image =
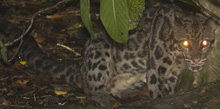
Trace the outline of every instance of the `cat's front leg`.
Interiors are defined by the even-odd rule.
[[[149,70],[148,73],[148,84],[149,94],[151,98],[160,98],[164,96],[174,94],[175,89],[177,81],[177,76],[168,74],[171,72],[169,72],[162,74],[161,75],[160,70]]]

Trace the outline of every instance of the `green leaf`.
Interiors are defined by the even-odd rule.
[[[76,31],[77,30],[80,28],[81,24],[82,23],[78,23],[78,22],[72,25],[73,26],[68,27],[67,31],[69,35],[73,35]]]
[[[100,14],[101,20],[106,30],[112,39],[119,43],[123,43],[127,41],[128,39],[128,32],[129,28],[128,17],[128,13],[127,0],[100,0]]]
[[[93,32],[92,26],[92,22],[91,21],[89,8],[90,6],[90,0],[80,0],[80,5],[81,17],[82,21],[89,32],[93,40],[94,38],[95,40],[94,30]]]

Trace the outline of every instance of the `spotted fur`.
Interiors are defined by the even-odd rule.
[[[144,26],[142,30],[135,30],[129,35],[129,39],[127,43],[121,44],[117,43],[110,39],[105,31],[96,32],[97,40],[90,40],[87,42],[84,57],[84,61],[79,64],[74,62],[68,63],[59,63],[46,56],[36,45],[37,45],[31,36],[27,36],[22,48],[21,52],[28,63],[35,70],[39,72],[45,72],[51,75],[55,79],[64,79],[69,83],[77,86],[83,89],[87,93],[93,95],[93,99],[104,105],[109,103],[115,100],[110,95],[119,97],[126,96],[125,94],[138,90],[139,87],[148,86],[151,98],[156,98],[168,95],[173,94],[175,89],[179,74],[187,67],[192,71],[196,72],[202,69],[202,67],[205,63],[206,57],[212,49],[215,41],[214,32],[216,27],[212,20],[203,16],[190,13],[184,13],[181,9],[174,5],[166,5],[145,10],[141,22]],[[184,40],[189,40],[190,45],[187,49],[180,44]],[[201,40],[207,40],[210,44],[206,47],[201,47]],[[198,63],[193,62],[194,59],[201,59]]]

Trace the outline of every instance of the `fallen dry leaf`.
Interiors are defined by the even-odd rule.
[[[54,93],[57,95],[66,95],[68,93],[66,91],[62,91],[54,90]]]

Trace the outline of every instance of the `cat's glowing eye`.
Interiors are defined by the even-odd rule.
[[[189,42],[186,40],[185,40],[182,42],[182,46],[187,47],[189,46]]]
[[[202,43],[203,48],[204,47],[208,46],[208,41],[207,40],[203,40]]]

